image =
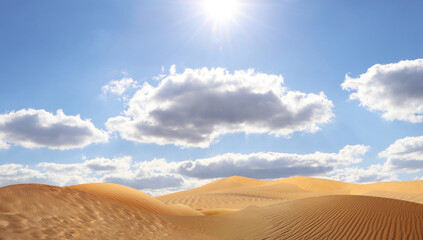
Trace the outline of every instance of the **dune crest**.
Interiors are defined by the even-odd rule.
[[[288,177],[290,178],[286,178],[272,181],[273,182],[280,182],[289,183],[295,185],[300,188],[306,191],[315,192],[324,192],[344,190],[348,190],[356,184],[354,184],[337,181],[327,179],[323,179],[310,177]]]
[[[266,206],[281,202],[292,200],[322,196],[341,195],[361,195],[390,198],[409,201],[419,203],[423,203],[423,181],[385,182],[369,184],[355,184],[325,179],[309,177],[293,177],[269,181],[257,180],[244,177],[230,177],[215,181],[197,188],[170,194],[156,197],[157,199],[167,203],[178,204],[184,204],[196,209],[202,209],[203,211],[207,209],[229,208],[242,209],[252,206]]]
[[[182,216],[199,216],[203,215],[202,213],[185,205],[181,204],[167,205],[148,195],[138,190],[125,186],[117,184],[109,183],[91,183],[89,184],[82,184],[78,185],[68,186],[66,188],[77,190],[85,192],[114,200],[130,206],[156,213],[160,214]]]

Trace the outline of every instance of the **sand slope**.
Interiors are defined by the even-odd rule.
[[[232,177],[221,179],[197,188],[157,197],[156,198],[166,203],[173,204],[181,203],[196,209],[220,209],[224,208],[235,209],[243,209],[251,205],[258,206],[264,206],[277,203],[283,201],[298,198],[295,196],[306,194],[310,195],[315,195],[304,190],[290,183],[257,180],[244,177],[235,176]]]
[[[209,239],[208,237],[183,227],[176,225],[160,215],[109,199],[80,191],[67,188],[63,188],[44,185],[25,184],[23,185],[14,185],[0,188],[0,239],[9,239],[13,240],[20,239]]]
[[[376,196],[410,201],[418,203],[423,203],[423,181],[388,182],[369,184],[354,184],[324,179],[305,177],[294,177],[270,181],[264,181],[240,177],[231,177],[215,181],[201,187],[157,197],[157,198],[165,203],[177,204],[178,203],[187,205],[193,208],[202,210],[227,208],[234,209],[243,209],[250,206],[266,206],[290,200],[301,199],[321,196],[344,195],[357,195]]]
[[[289,183],[294,185],[304,190],[304,191],[315,192],[329,192],[340,191],[352,188],[355,184],[348,183],[337,181],[326,179],[322,179],[310,177],[288,177],[290,178],[286,178],[272,181],[270,182],[278,182]]]
[[[423,239],[423,205],[400,200],[363,196],[327,196],[290,201],[264,207],[253,207],[234,213],[202,217],[191,222],[186,221],[181,223],[188,227],[202,229],[205,233],[220,239],[317,239]]]
[[[384,182],[369,184],[361,185],[357,185],[351,189],[351,194],[358,195],[376,196],[397,199],[409,201],[423,204],[423,183],[422,179],[417,181],[411,181],[389,182]]]
[[[111,199],[122,203],[131,206],[141,209],[160,214],[170,215],[187,216],[197,216],[204,215],[199,212],[189,207],[180,204],[171,206],[165,204],[150,196],[142,192],[132,188],[117,184],[107,183],[91,183],[89,184],[84,184],[69,186],[65,188],[67,188],[82,191],[99,196]]]
[[[297,177],[272,181],[264,181],[239,177],[232,177],[213,182],[202,187],[164,196],[153,198],[137,190],[116,184],[91,184],[77,185],[63,188],[45,185],[31,184],[13,185],[0,188],[0,239],[191,239],[324,239],[423,239],[423,204],[395,199],[400,198],[419,201],[422,199],[423,181],[394,182],[359,185],[321,179]],[[184,205],[167,205],[162,202],[175,203],[183,203],[192,207],[199,207],[201,213]],[[383,198],[368,195],[385,195]]]

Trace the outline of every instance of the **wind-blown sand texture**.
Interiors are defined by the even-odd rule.
[[[423,203],[423,181],[384,182],[371,184],[354,184],[324,179],[305,177],[294,177],[270,181],[262,181],[238,176],[234,176],[215,181],[198,188],[187,190],[157,197],[160,200],[166,203],[177,204],[183,204],[196,209],[233,208],[243,209],[251,205],[258,206],[265,206],[285,201],[312,197],[338,195],[360,195],[382,197],[410,201],[418,203]]]
[[[191,216],[200,216],[204,214],[189,207],[182,205],[184,204],[167,205],[156,199],[142,192],[132,188],[121,185],[109,183],[93,183],[89,184],[74,185],[66,187],[67,188],[78,190],[99,196],[111,199],[122,203],[131,206],[151,212],[161,214],[168,215]]]
[[[423,181],[391,182],[360,185],[315,178],[298,177],[269,181],[264,181],[241,177],[230,177],[210,183],[198,188],[154,198],[135,189],[115,184],[100,183],[58,187],[34,184],[13,185],[0,188],[0,239],[239,239],[423,239]]]
[[[4,187],[0,189],[0,239],[8,239],[12,240],[21,239],[176,239],[207,239],[206,237],[185,228],[176,225],[155,213],[124,204],[118,201],[76,190],[45,185],[25,184]]]

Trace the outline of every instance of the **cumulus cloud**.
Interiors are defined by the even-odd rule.
[[[124,173],[131,169],[132,159],[131,157],[124,157],[111,159],[102,157],[86,160],[82,163],[64,164],[60,163],[44,162],[38,164],[37,166],[42,168],[48,172],[53,172],[67,174],[74,174],[85,175],[93,173],[96,174],[101,174],[109,172],[120,173]]]
[[[109,93],[121,96],[124,93],[129,89],[135,88],[139,87],[138,82],[134,80],[131,78],[124,78],[120,80],[112,80],[107,84],[102,87],[102,89],[103,93],[107,94]]]
[[[355,183],[368,183],[386,181],[394,181],[398,180],[396,174],[388,169],[387,169],[385,165],[379,164],[375,164],[370,166],[367,168],[358,168],[358,167],[338,169],[334,170],[328,177],[330,179],[340,181]]]
[[[423,59],[418,59],[414,60],[408,60],[390,64],[383,65],[379,64],[374,65],[367,70],[368,71],[357,78],[353,78],[347,75],[342,85],[343,90],[354,91],[350,96],[350,99],[355,99],[359,100],[361,105],[372,111],[378,111],[382,112],[382,118],[389,120],[401,120],[415,123],[419,122],[423,122]]]
[[[314,132],[318,130],[320,125],[329,122],[334,115],[332,111],[333,105],[323,92],[316,94],[288,90],[284,85],[283,76],[260,73],[253,70],[229,72],[223,68],[207,69],[186,69],[182,74],[177,74],[173,66],[170,74],[161,80],[156,88],[146,83],[139,89],[128,103],[128,108],[123,115],[111,118],[105,123],[110,132],[118,132],[123,139],[144,143],[173,144],[185,147],[208,147],[220,135],[227,133],[241,132],[250,133],[268,133],[276,136],[289,135],[297,131]]]
[[[261,179],[272,178],[281,178],[295,176],[314,176],[326,174],[336,169],[336,167],[348,165],[360,162],[362,159],[358,157],[368,152],[369,147],[362,145],[347,145],[337,153],[326,153],[316,152],[312,154],[295,154],[271,152],[264,152],[248,154],[237,154],[229,153],[205,159],[198,159],[194,161],[185,161],[179,166],[178,171],[183,175],[198,178],[210,178],[227,177],[235,175]]]
[[[0,114],[0,148],[8,148],[11,144],[21,146],[27,148],[37,148],[44,147],[52,149],[58,149],[63,150],[68,149],[81,148],[93,143],[100,143],[109,141],[107,132],[96,128],[90,120],[82,120],[79,115],[73,116],[68,116],[64,114],[62,110],[58,110],[55,115],[44,110],[24,109],[16,112],[12,112],[4,114]]]
[[[397,171],[415,172],[418,171],[423,170],[423,136],[416,137],[408,137],[401,139],[397,140],[386,149],[384,151],[380,152],[378,156],[382,158],[386,158],[387,160],[385,164],[388,168]]]

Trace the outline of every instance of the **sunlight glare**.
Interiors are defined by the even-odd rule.
[[[238,0],[205,0],[204,3],[204,8],[208,16],[210,17],[216,21],[221,22],[225,22],[235,17],[239,11],[240,5]]]

